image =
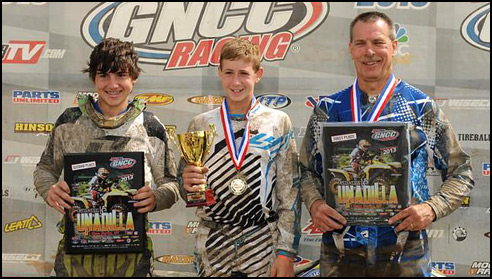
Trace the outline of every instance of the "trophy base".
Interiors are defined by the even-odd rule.
[[[186,207],[208,206],[215,204],[216,202],[212,189],[208,189],[202,192],[188,193],[187,192],[186,203]]]

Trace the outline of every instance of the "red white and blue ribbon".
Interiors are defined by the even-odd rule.
[[[246,115],[247,122],[241,142],[239,149],[236,146],[236,142],[230,116],[227,100],[225,99],[221,106],[220,112],[222,124],[224,131],[226,141],[229,151],[229,153],[237,170],[239,171],[242,165],[249,146],[250,126],[249,124],[251,115],[259,105],[261,103],[253,96],[252,102],[249,110]]]
[[[377,122],[384,108],[391,97],[395,88],[397,84],[397,81],[393,74],[391,74],[390,78],[382,92],[379,96],[373,108],[368,117],[368,122]],[[351,96],[351,105],[353,120],[355,122],[361,122],[362,120],[360,109],[360,104],[359,97],[362,94],[359,89],[358,84],[357,78],[356,78],[352,87]]]

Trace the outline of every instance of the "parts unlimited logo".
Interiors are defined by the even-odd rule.
[[[163,70],[217,66],[221,47],[226,42],[235,37],[245,38],[259,45],[263,60],[271,61],[284,60],[292,43],[300,40],[318,28],[327,18],[329,11],[329,4],[324,2],[142,2],[104,2],[92,9],[85,17],[81,25],[82,38],[93,48],[104,38],[113,37],[134,43],[139,54],[140,62],[165,66]]]
[[[471,45],[475,47],[486,51],[490,51],[490,3],[479,8],[470,14],[463,22],[461,26],[461,34],[464,40]]]

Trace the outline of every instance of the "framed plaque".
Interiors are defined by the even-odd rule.
[[[343,122],[339,123],[322,123],[324,183],[325,198],[328,205],[335,209],[347,219],[348,225],[360,225],[389,226],[388,220],[409,205],[410,201],[409,165],[410,155],[410,143],[407,123],[393,122],[366,122],[360,123]]]
[[[70,188],[70,195],[75,202],[70,210],[66,210],[65,221],[65,245],[67,254],[103,253],[142,252],[145,246],[146,236],[144,224],[145,214],[140,214],[133,205],[136,201],[132,199],[138,189],[144,185],[144,152],[116,152],[114,153],[99,153],[65,154],[64,159],[64,178]]]

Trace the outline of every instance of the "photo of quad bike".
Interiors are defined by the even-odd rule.
[[[372,150],[368,149],[361,155],[360,149],[361,145],[359,143],[358,150],[349,154],[341,154],[332,156],[332,161],[336,164],[336,168],[328,168],[329,174],[328,188],[334,195],[338,194],[337,186],[350,185],[374,185],[378,183],[379,187],[385,186],[386,194],[389,195],[390,185],[397,185],[399,179],[403,176],[402,171],[402,163],[394,161],[391,155],[385,154]],[[364,143],[369,143],[365,140],[360,141]],[[365,145],[370,147],[370,143]]]
[[[91,180],[80,181],[72,184],[72,190],[78,193],[78,195],[73,197],[74,202],[69,211],[70,220],[75,223],[77,213],[90,211],[102,213],[115,211],[117,213],[125,213],[133,209],[128,207],[134,202],[133,197],[136,193],[138,189],[133,189],[129,183],[123,177],[109,178],[109,171],[105,168],[101,167]],[[125,218],[126,214],[122,214],[123,218]]]

